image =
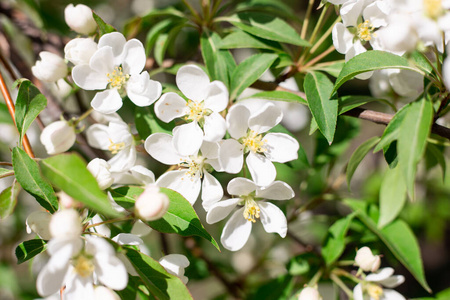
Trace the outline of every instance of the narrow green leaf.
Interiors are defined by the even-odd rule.
[[[295,94],[289,92],[281,91],[263,91],[265,92],[260,92],[252,95],[252,96],[245,98],[246,99],[260,99],[274,101],[282,101],[286,102],[299,103],[307,105],[307,101],[301,97]]]
[[[25,151],[17,147],[14,147],[12,153],[12,161],[15,174],[17,180],[25,191],[26,191],[35,197],[39,204],[51,213],[55,212],[58,208],[58,201],[52,186],[41,176],[38,164],[32,159],[28,155]]]
[[[361,106],[368,103],[377,101],[387,105],[393,109],[395,111],[396,111],[396,107],[391,103],[388,101],[384,99],[375,98],[368,96],[349,95],[349,96],[338,97],[339,106],[338,111],[339,115],[343,114],[348,111],[349,111],[354,108]]]
[[[419,246],[416,238],[407,224],[401,220],[396,220],[381,230],[377,227],[375,222],[367,214],[367,204],[363,201],[348,199],[343,200],[351,209],[357,213],[357,217],[363,222],[365,226],[373,232],[388,248],[395,257],[399,260],[402,265],[406,267],[409,271],[424,288],[430,293],[432,292],[425,278]]]
[[[47,100],[43,94],[29,81],[25,79],[20,85],[16,102],[15,111],[15,116],[17,128],[19,132],[20,137],[19,144],[21,144],[23,137],[30,126],[35,119],[39,114],[47,105]]]
[[[321,132],[330,144],[332,143],[335,134],[338,111],[338,103],[337,99],[330,99],[331,91],[333,88],[333,84],[325,74],[318,72],[311,72],[306,75],[304,83],[304,88],[308,104],[312,114]]]
[[[148,56],[156,42],[158,37],[161,33],[166,31],[169,27],[174,25],[173,24],[174,20],[169,18],[168,19],[164,19],[153,26],[152,27],[147,33],[145,45],[146,45],[146,55]]]
[[[205,229],[201,223],[195,211],[187,200],[177,192],[166,188],[161,188],[161,192],[165,193],[169,197],[170,201],[168,212],[159,220],[147,222],[149,226],[158,231],[164,233],[175,233],[184,236],[199,236],[209,241],[220,251],[220,248],[215,240]],[[126,186],[111,190],[111,195],[117,203],[126,209],[130,209],[133,207],[137,197],[142,193],[144,189],[139,187]]]
[[[165,57],[166,52],[169,46],[173,41],[184,25],[184,23],[182,23],[178,25],[173,27],[166,33],[161,33],[157,38],[155,43],[154,52],[154,56],[157,63],[161,66]]]
[[[152,258],[142,253],[137,251],[130,247],[124,247],[126,250],[126,255],[131,263],[139,274],[145,285],[154,296],[161,300],[180,299],[186,300],[193,299],[191,294],[181,280],[176,276],[170,274],[156,261]]]
[[[371,138],[360,145],[351,156],[347,166],[346,174],[347,184],[350,190],[350,183],[355,171],[361,162],[371,149],[379,142],[380,138],[378,137],[373,137]]]
[[[380,216],[378,222],[378,227],[382,228],[388,224],[396,218],[403,208],[406,201],[406,188],[400,168],[397,167],[392,169],[388,168],[384,176],[381,184],[380,193]]]
[[[371,71],[383,69],[405,69],[415,71],[423,75],[423,72],[410,64],[406,58],[387,52],[372,50],[360,54],[354,57],[347,62],[340,73],[330,94],[331,96],[344,83],[359,74]]]
[[[385,129],[380,141],[376,147],[375,147],[373,152],[375,153],[381,150],[382,149],[387,149],[392,142],[398,139],[400,125],[402,124],[404,117],[405,117],[409,107],[412,104],[408,104],[401,108],[394,116]]]
[[[299,34],[290,25],[280,18],[272,15],[256,12],[244,12],[228,17],[222,18],[222,20],[227,21],[244,31],[259,37],[270,40],[302,46],[311,46],[308,42],[301,38]]]
[[[229,90],[230,87],[230,75],[235,67],[235,62],[228,50],[220,50],[219,46],[221,43],[221,39],[217,33],[208,31],[204,31],[201,37],[201,46],[202,54],[209,76],[211,80],[217,80],[221,81],[226,85]]]
[[[102,19],[94,12],[92,13],[93,17],[99,28],[99,32],[101,37],[102,35],[116,31],[116,30],[112,25],[108,24]]]
[[[40,165],[44,176],[54,185],[76,200],[84,204],[88,207],[103,215],[114,217],[120,215],[117,211],[113,209],[105,192],[100,189],[96,180],[92,174],[87,170],[85,161],[76,153],[70,153],[68,154],[60,154],[40,161]]]
[[[345,60],[337,60],[339,61],[335,61],[331,64],[328,62],[324,64],[319,64],[312,66],[314,67],[309,68],[309,70],[314,71],[321,71],[325,72],[334,77],[337,78],[342,70],[343,67],[345,63]]]
[[[355,212],[345,217],[336,221],[329,229],[327,237],[321,251],[326,264],[329,266],[337,260],[342,254],[345,249],[345,237],[350,226],[351,222],[355,216]]]
[[[9,169],[1,168],[0,169],[0,178],[2,178],[10,176],[14,174],[14,171]]]
[[[171,134],[174,127],[176,126],[174,121],[167,123],[165,123],[158,119],[155,114],[153,109],[150,109],[150,107],[141,107],[135,106],[135,122],[136,128],[141,138],[142,139],[146,139],[151,133],[155,133],[160,132]]]
[[[273,63],[277,59],[277,55],[271,54],[261,53],[263,54],[256,54],[248,58],[238,65],[232,74],[231,78],[231,82],[230,99],[235,99],[245,89],[255,82]]]
[[[399,160],[398,162],[399,166],[403,173],[408,193],[414,200],[414,184],[418,161],[420,161],[424,153],[430,131],[433,118],[433,110],[432,103],[426,100],[426,98],[411,104],[403,121],[400,126],[400,129],[397,146],[397,151]]]
[[[222,41],[219,48],[226,49],[251,48],[264,49],[278,51],[282,50],[281,45],[277,42],[272,41],[261,38],[256,37],[241,30],[237,30],[226,36]]]
[[[16,205],[17,201],[17,197],[20,190],[20,185],[15,179],[12,184],[12,186],[8,187],[1,192],[0,195],[0,219],[3,219],[9,216],[13,211]]]
[[[46,250],[46,243],[44,240],[38,239],[32,239],[34,240],[29,240],[22,243],[17,246],[15,250],[15,254],[18,261],[17,263],[20,264],[32,258],[37,255]]]

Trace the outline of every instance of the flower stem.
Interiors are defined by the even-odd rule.
[[[349,298],[350,299],[354,299],[353,297],[353,293],[345,284],[338,276],[332,273],[330,276],[330,277],[334,283],[338,285],[345,293]]]
[[[301,33],[301,37],[303,40],[306,36],[306,34],[310,19],[312,8],[315,1],[313,0],[309,0],[307,9],[305,17],[302,28]]]
[[[119,218],[109,220],[93,224],[86,226],[85,230],[86,229],[87,229],[101,225],[113,223],[118,222],[134,219],[132,215],[128,215],[130,216],[127,216]]]
[[[321,269],[319,269],[311,279],[308,283],[308,286],[312,287],[316,285],[321,277],[323,273],[323,270]]]

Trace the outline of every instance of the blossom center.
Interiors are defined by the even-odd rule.
[[[73,265],[76,273],[80,276],[84,278],[91,276],[95,268],[95,267],[91,259],[83,255],[81,255],[74,259]]]
[[[121,89],[126,83],[130,76],[129,74],[124,74],[122,67],[118,66],[116,66],[113,71],[112,73],[107,73],[106,75],[108,78],[108,84],[109,82],[111,88]]]
[[[383,295],[383,291],[382,287],[376,284],[369,283],[367,287],[366,286],[367,293],[372,299],[376,300],[380,300],[381,296]]]
[[[204,107],[204,102],[197,102],[190,100],[186,103],[187,107],[188,105],[189,111],[186,117],[187,120],[196,121],[198,122],[202,120],[207,113],[207,111]]]
[[[245,147],[245,151],[249,151],[249,150],[255,153],[261,153],[266,151],[266,149],[264,146],[267,140],[263,140],[262,135],[252,130],[250,130],[245,138],[243,138],[242,143]]]
[[[424,13],[425,11],[426,16],[427,16],[433,19],[437,19],[440,15],[441,16],[444,11],[442,5],[442,1],[440,0],[424,0],[423,3]]]
[[[376,37],[376,34],[372,31],[374,31],[374,27],[372,25],[369,21],[370,20],[366,20],[366,21],[359,24],[358,23],[357,30],[357,35],[360,40],[365,41],[369,41],[374,37]]]
[[[251,195],[246,197],[243,197],[245,205],[244,211],[243,214],[244,218],[254,223],[256,222],[256,218],[260,218],[260,209],[258,205]]]
[[[108,147],[108,149],[112,154],[116,154],[121,150],[125,148],[125,142],[115,143],[110,139],[109,138],[110,144]]]
[[[204,160],[205,160],[202,156],[198,156],[194,157],[192,156],[188,159],[181,159],[181,161],[179,164],[180,167],[184,167],[187,168],[186,175],[191,178],[193,178],[198,174],[201,178],[203,175],[203,170],[205,166]]]

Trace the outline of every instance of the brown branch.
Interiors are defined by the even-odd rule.
[[[394,116],[393,114],[389,114],[360,108],[355,108],[342,114],[348,116],[349,116],[373,122],[374,123],[385,125],[388,125]],[[290,90],[282,87],[273,82],[266,82],[257,80],[252,86],[254,88],[266,91],[284,91],[292,93],[306,99],[305,93],[297,91]],[[445,127],[437,124],[433,124],[431,132],[440,136],[446,138],[450,140],[450,128]]]

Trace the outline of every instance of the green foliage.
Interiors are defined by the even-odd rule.
[[[259,92],[250,96],[244,99],[260,99],[274,101],[281,101],[295,103],[299,103],[307,105],[307,101],[301,97],[295,94],[289,92],[281,91],[262,91],[264,92]]]
[[[19,193],[20,189],[20,185],[15,179],[12,184],[12,186],[8,187],[1,192],[0,195],[0,219],[3,219],[7,217],[12,214],[17,203],[17,197]]]
[[[93,17],[98,26],[100,35],[101,36],[105,34],[110,33],[116,31],[116,29],[112,26],[103,21],[94,11],[93,13]]]
[[[380,138],[378,137],[373,137],[371,138],[360,145],[351,156],[347,166],[347,172],[346,174],[347,184],[350,190],[350,183],[355,171],[361,162],[364,158],[375,145],[379,142]]]
[[[16,247],[15,252],[16,257],[18,261],[17,263],[20,264],[34,257],[42,252],[46,250],[47,243],[44,240],[40,239],[32,239],[34,240],[30,240],[23,242]]]
[[[378,227],[381,228],[388,224],[396,218],[403,208],[406,201],[406,188],[402,174],[400,168],[396,167],[397,168],[389,169],[387,170],[383,178],[380,191],[380,216],[378,222]]]
[[[345,217],[336,221],[330,228],[326,239],[322,248],[322,255],[324,259],[328,267],[337,260],[342,254],[345,249],[346,244],[345,239],[346,235],[352,221],[355,216],[355,212]]]
[[[170,123],[165,123],[157,118],[154,112],[154,110],[148,107],[135,107],[135,125],[141,139],[146,139],[150,134],[160,132],[171,134],[173,129],[176,126],[174,121],[168,122]]]

